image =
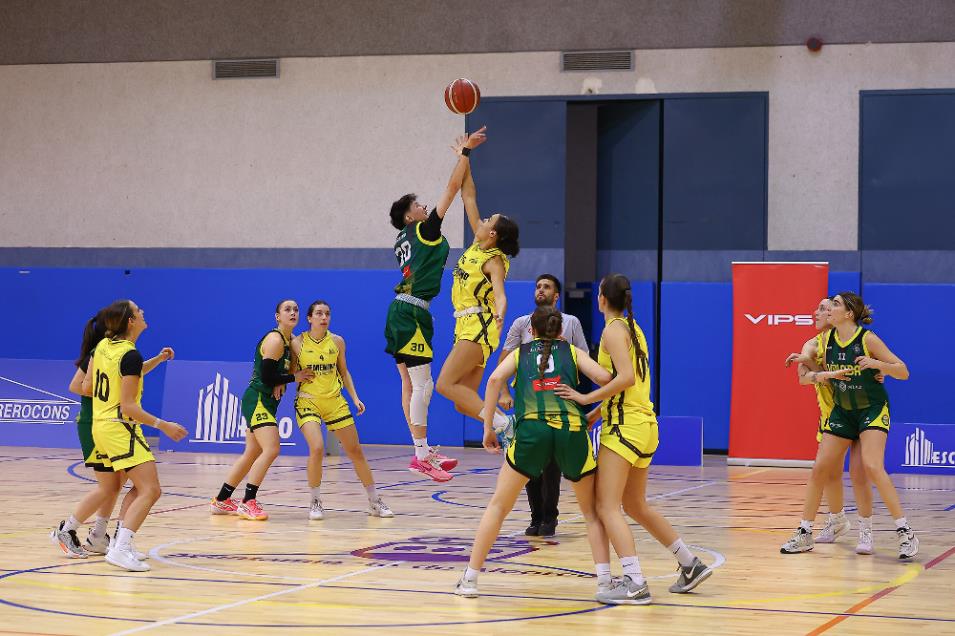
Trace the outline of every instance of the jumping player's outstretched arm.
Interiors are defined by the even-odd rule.
[[[344,339],[337,335],[332,338],[339,350],[337,362],[337,368],[342,381],[354,404],[358,415],[365,413],[365,406],[359,398],[354,383],[353,379],[348,370],[346,361],[345,352],[346,347]]]
[[[480,221],[480,213],[477,205],[476,192],[476,186],[474,182],[470,165],[468,165],[461,191],[461,195],[467,219],[471,227],[472,233],[476,234]]]
[[[462,187],[466,171],[469,165],[469,157],[463,154],[463,148],[468,148],[472,150],[477,147],[487,139],[484,133],[486,126],[468,136],[463,142],[457,143],[452,147],[459,156],[445,191],[439,199],[435,207],[437,215],[443,219],[452,202]]]

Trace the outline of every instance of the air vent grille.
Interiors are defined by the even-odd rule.
[[[213,62],[213,79],[256,78],[273,78],[278,77],[279,71],[278,59],[254,59],[252,60],[229,60]]]
[[[633,70],[633,51],[590,51],[588,52],[565,52],[561,53],[562,71],[626,71]]]

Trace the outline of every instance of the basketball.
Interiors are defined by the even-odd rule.
[[[480,99],[480,90],[476,83],[466,78],[459,78],[450,83],[446,88],[444,93],[444,97],[446,105],[450,111],[456,114],[465,115],[471,113],[479,105]]]

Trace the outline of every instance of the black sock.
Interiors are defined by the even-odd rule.
[[[243,499],[243,503],[247,502],[256,498],[259,486],[251,483],[247,483],[245,493],[245,495]]]
[[[230,498],[234,492],[236,487],[224,482],[216,498],[219,501],[224,501]]]

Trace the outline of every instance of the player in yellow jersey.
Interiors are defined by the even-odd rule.
[[[92,436],[101,462],[115,471],[125,471],[138,493],[126,512],[124,522],[106,556],[106,561],[118,567],[132,571],[148,571],[150,566],[136,558],[132,542],[142,523],[161,494],[158,474],[153,456],[141,430],[142,423],[154,427],[178,441],[187,435],[186,429],[176,423],[166,422],[144,410],[141,405],[144,360],[136,347],[136,341],[147,327],[143,310],[130,300],[118,300],[103,311],[106,337],[100,341],[94,352],[91,371],[83,381],[83,391],[91,394],[93,402]]]
[[[641,572],[632,533],[621,511],[621,504],[626,513],[673,553],[679,564],[679,579],[669,589],[674,593],[690,592],[713,572],[693,555],[668,521],[646,501],[646,491],[649,466],[659,443],[658,425],[650,397],[650,378],[646,339],[633,318],[631,284],[625,276],[611,273],[599,285],[598,306],[606,321],[599,348],[598,363],[615,374],[614,380],[585,396],[564,385],[557,388],[557,394],[582,404],[601,402],[599,414],[603,420],[598,458],[597,511],[623,568],[623,576],[608,590],[597,595],[597,601],[608,604],[646,604],[651,602],[649,588]],[[589,416],[594,422],[598,414],[595,410]]]
[[[104,464],[101,452],[97,449],[92,436],[93,403],[91,393],[84,393],[82,387],[89,370],[95,348],[105,337],[104,310],[100,310],[85,326],[79,357],[75,364],[77,368],[69,386],[70,391],[81,396],[81,409],[77,421],[77,430],[85,465],[93,469],[97,487],[80,501],[69,518],[60,522],[59,526],[51,533],[51,538],[69,558],[85,558],[90,554],[106,554],[110,546],[110,536],[107,532],[107,525],[122,485],[127,479],[124,471],[117,472]],[[144,375],[164,361],[172,359],[174,355],[172,348],[164,347],[160,354],[144,363],[143,368]],[[125,513],[139,492],[133,486],[124,497],[117,523],[117,531],[121,528]],[[96,517],[87,537],[81,546],[75,530],[95,512]],[[135,552],[139,560],[146,559],[146,554]]]
[[[346,346],[342,337],[329,331],[331,312],[328,302],[319,299],[310,305],[306,316],[311,328],[292,338],[291,348],[299,368],[313,370],[314,378],[299,383],[295,400],[295,410],[299,427],[308,443],[310,452],[307,464],[307,473],[311,496],[309,520],[319,520],[325,518],[320,495],[324,453],[324,442],[320,426],[323,422],[330,433],[334,433],[352,464],[366,491],[369,503],[368,512],[372,516],[388,518],[395,516],[378,494],[370,466],[362,451],[353,415],[342,394],[342,387],[349,393],[358,415],[365,413],[365,406],[359,398],[352,377],[347,368],[345,352]]]
[[[475,185],[469,167],[461,191],[466,214],[475,237],[474,242],[461,256],[453,273],[452,301],[456,320],[454,345],[443,365],[436,384],[437,391],[455,404],[457,411],[483,422],[483,403],[477,392],[488,359],[498,345],[507,304],[504,288],[510,261],[519,251],[519,228],[513,220],[499,213],[482,220],[477,206]],[[494,417],[495,430],[502,431],[510,421],[495,406]],[[458,149],[462,148],[463,138],[458,142]]]
[[[807,341],[799,354],[793,353],[786,360],[787,368],[793,362],[798,362],[797,371],[800,384],[814,386],[820,411],[820,418],[817,433],[817,443],[822,441],[823,431],[834,406],[833,389],[827,378],[836,376],[824,371],[825,363],[825,344],[830,328],[828,316],[831,299],[827,297],[822,299],[813,313],[817,335]],[[857,554],[871,554],[873,550],[871,522],[872,506],[871,484],[867,480],[861,459],[861,445],[855,440],[850,449],[850,475],[857,507],[859,526],[859,537],[856,549]],[[841,471],[833,473],[830,479],[824,486],[824,495],[830,510],[826,525],[814,540],[819,543],[833,543],[843,534],[849,530],[851,525],[845,515],[842,476]],[[821,443],[815,459],[819,459]]]

